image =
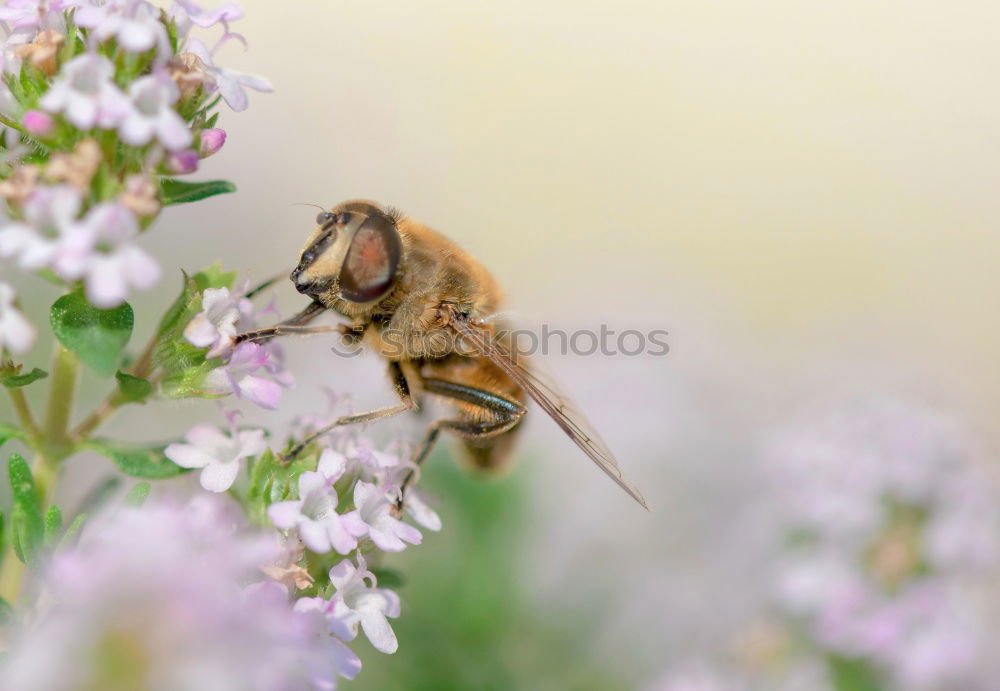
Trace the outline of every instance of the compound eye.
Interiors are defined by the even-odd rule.
[[[350,244],[339,278],[342,296],[349,301],[361,303],[373,301],[385,295],[392,286],[402,251],[402,246],[398,231],[393,223],[379,215],[367,218],[357,230]]]
[[[324,226],[329,223],[335,220],[335,215],[328,211],[324,211],[317,215],[316,220],[317,225]]]

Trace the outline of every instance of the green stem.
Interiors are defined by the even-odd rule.
[[[40,507],[44,508],[58,476],[59,462],[71,452],[72,444],[67,433],[79,370],[79,360],[73,353],[56,343],[53,359],[51,383],[47,410],[43,426],[40,431],[31,418],[22,394],[20,398],[14,397],[15,407],[25,429],[33,441],[31,445],[36,452],[31,467]],[[16,602],[24,575],[25,568],[10,544],[5,552],[0,570],[0,595],[11,603]]]
[[[27,445],[34,450],[38,449],[40,445],[40,433],[29,406],[22,387],[7,388],[12,404],[21,426],[27,436]]]
[[[45,447],[56,462],[70,453],[71,445],[67,432],[72,409],[79,367],[79,359],[70,351],[57,343],[53,360],[51,385],[46,416],[42,432],[42,440]]]

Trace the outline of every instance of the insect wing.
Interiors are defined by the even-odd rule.
[[[477,353],[488,358],[504,371],[528,393],[531,397],[596,464],[603,471],[642,506],[649,510],[642,494],[622,473],[614,456],[580,410],[563,395],[551,380],[529,370],[517,363],[507,350],[491,338],[488,330],[474,325],[463,315],[451,308],[448,324]]]

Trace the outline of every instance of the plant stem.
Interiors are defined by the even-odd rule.
[[[22,387],[7,388],[9,396],[21,426],[28,438],[26,441],[30,449],[37,450],[40,444],[40,433],[37,425],[35,422]]]
[[[57,463],[71,451],[67,430],[72,409],[79,366],[79,360],[73,353],[57,343],[52,366],[53,372],[45,421],[42,431],[42,443]]]
[[[59,462],[72,451],[72,444],[66,434],[72,409],[79,369],[79,360],[74,354],[57,343],[53,358],[51,383],[47,410],[43,427],[40,431],[32,419],[22,392],[18,398],[11,388],[12,399],[22,424],[32,441],[29,445],[36,451],[31,468],[40,507],[44,510],[57,478]],[[17,557],[11,544],[5,552],[0,570],[0,595],[13,604],[17,599],[26,566]]]
[[[70,437],[73,442],[78,443],[86,440],[90,434],[117,410],[126,400],[117,389],[105,398],[71,433]],[[130,369],[129,374],[141,378],[147,378],[152,369],[152,361],[157,341],[155,333],[142,353]],[[154,377],[151,382],[155,388],[158,377]]]

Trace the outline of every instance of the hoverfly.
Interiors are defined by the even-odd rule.
[[[241,334],[238,340],[261,341],[282,335],[330,331],[306,325],[328,309],[350,319],[350,324],[336,327],[346,339],[383,355],[399,404],[336,419],[294,447],[286,457],[298,454],[304,447],[337,426],[373,421],[418,408],[424,395],[442,397],[456,409],[457,416],[433,422],[411,459],[418,469],[443,431],[458,437],[469,460],[477,467],[490,470],[504,464],[531,397],[591,460],[644,508],[648,508],[642,494],[625,478],[610,450],[576,408],[513,351],[503,320],[496,317],[503,296],[498,283],[480,263],[441,234],[392,210],[366,200],[351,200],[321,212],[290,278],[299,292],[313,299],[311,304],[297,315],[275,326]],[[412,468],[402,481],[400,500],[416,474]]]

